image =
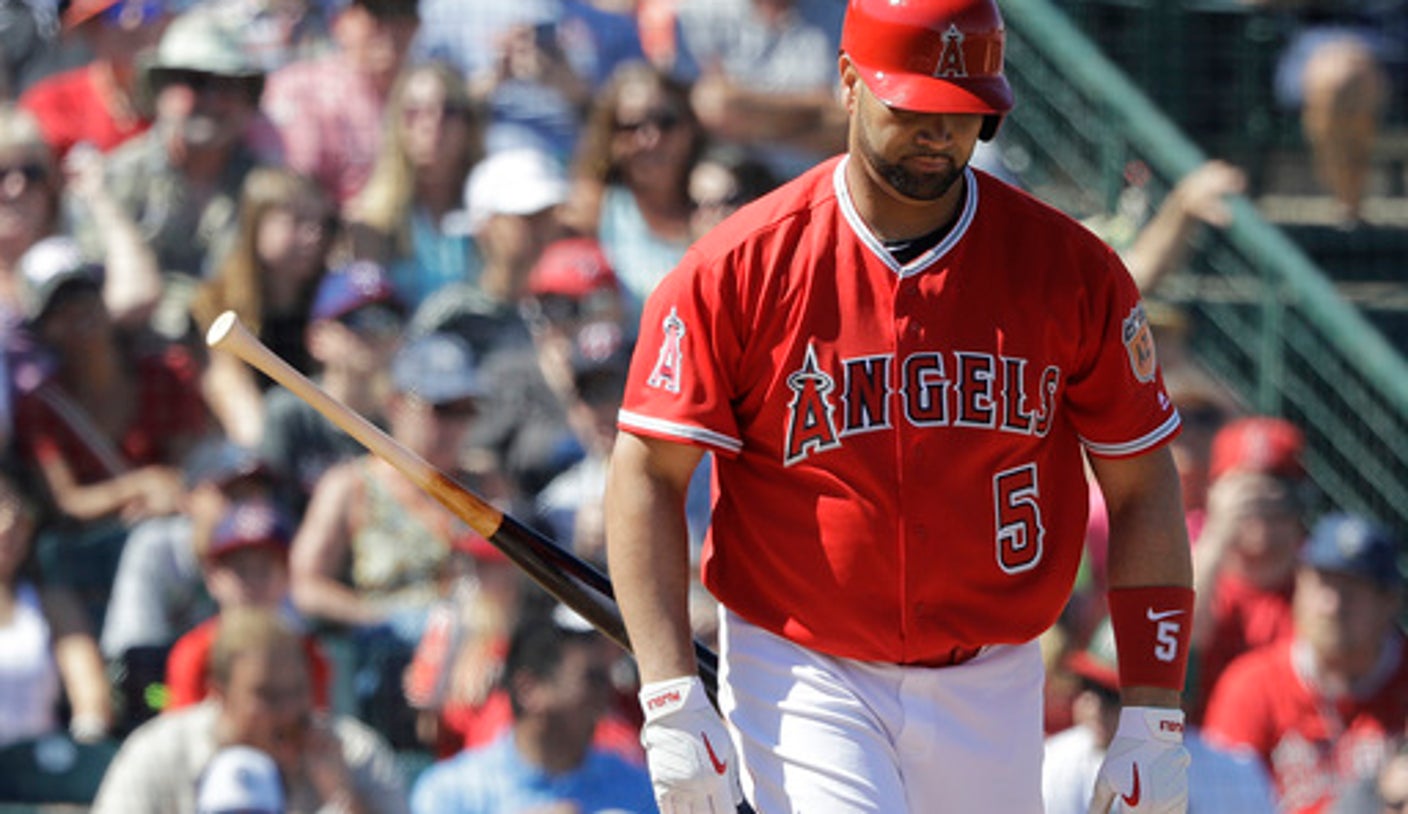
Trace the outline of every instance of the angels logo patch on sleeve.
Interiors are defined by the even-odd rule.
[[[680,393],[683,360],[682,341],[686,331],[685,324],[673,307],[662,323],[663,337],[656,361],[647,380],[648,386],[674,393]]]
[[[1135,306],[1122,323],[1122,340],[1127,352],[1132,371],[1137,380],[1144,383],[1152,382],[1156,376],[1157,364],[1154,340],[1151,327],[1144,309],[1141,304]]]

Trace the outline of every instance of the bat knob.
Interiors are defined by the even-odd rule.
[[[217,347],[226,340],[239,324],[238,315],[232,310],[226,310],[213,321],[206,334],[206,344],[211,348]]]

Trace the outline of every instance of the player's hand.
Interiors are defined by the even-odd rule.
[[[697,676],[647,683],[638,694],[646,717],[641,735],[657,804],[662,814],[722,814],[734,811],[743,798],[738,778],[737,758],[722,719],[709,702],[701,680]]]
[[[1188,794],[1187,771],[1191,759],[1183,744],[1183,713],[1176,709],[1136,706],[1123,709],[1118,727],[1096,779],[1090,814],[1106,814],[1117,798],[1123,804],[1120,810],[1137,814],[1186,814]]]

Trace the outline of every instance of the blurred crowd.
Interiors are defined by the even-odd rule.
[[[641,303],[696,236],[846,143],[834,88],[842,0],[9,0],[0,3],[0,572],[0,801],[73,802],[101,811],[554,812],[655,809],[637,737],[636,679],[624,655],[524,577],[490,542],[287,390],[202,341],[213,320],[229,310],[265,345],[415,454],[604,571],[601,494]],[[1180,350],[1185,323],[1150,301],[1161,354],[1186,427],[1176,442],[1201,593],[1189,709],[1211,757],[1194,759],[1195,794],[1220,788],[1196,779],[1201,764],[1243,773],[1267,810],[1303,811],[1408,800],[1401,746],[1408,721],[1408,667],[1399,630],[1398,538],[1365,518],[1319,515],[1295,425],[1245,412]],[[1049,727],[1055,796],[1088,790],[1116,698],[1103,620],[1101,512],[1095,501],[1082,588],[1049,639]],[[1215,163],[1180,186],[1126,257],[1151,293],[1195,228],[1226,223],[1219,200],[1242,189],[1237,171]],[[710,512],[707,467],[689,495],[691,534],[701,543]],[[697,590],[697,634],[712,644],[713,604]],[[1198,812],[1259,810],[1210,800]]]

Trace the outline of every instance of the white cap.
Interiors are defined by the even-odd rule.
[[[553,158],[539,150],[531,148],[512,148],[491,153],[476,165],[466,183],[465,202],[468,230],[476,233],[492,215],[530,215],[563,203],[568,196],[568,181],[562,168]]]
[[[231,746],[223,749],[214,756],[203,771],[197,789],[197,814],[285,814],[285,801],[279,770],[273,759],[260,750],[244,746]]]
[[[36,242],[21,256],[19,266],[22,277],[30,286],[40,287],[49,282],[51,278],[83,268],[86,262],[78,242],[70,236],[49,236]]]

